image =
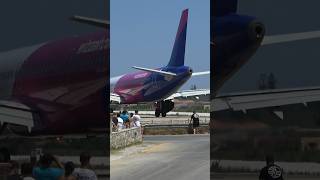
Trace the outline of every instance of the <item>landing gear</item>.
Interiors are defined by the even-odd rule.
[[[171,111],[174,107],[174,102],[173,102],[170,100],[166,100],[164,101],[160,101],[155,103],[155,115],[156,117],[160,117],[160,113],[162,117],[166,117],[167,113]]]
[[[158,117],[159,117],[161,113],[159,108],[156,108],[155,111],[155,116]]]

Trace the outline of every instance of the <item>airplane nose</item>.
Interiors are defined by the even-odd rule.
[[[250,23],[248,29],[249,31],[248,32],[249,38],[255,41],[261,41],[263,38],[265,34],[265,25],[264,27],[263,23],[256,21],[254,21]]]

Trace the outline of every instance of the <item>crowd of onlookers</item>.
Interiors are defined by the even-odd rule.
[[[50,154],[45,154],[41,155],[38,161],[34,161],[34,159],[30,158],[30,163],[22,163],[21,165],[16,161],[9,160],[6,162],[1,161],[3,165],[8,164],[7,170],[3,170],[4,168],[2,167],[2,171],[7,171],[6,176],[5,174],[5,179],[10,180],[97,180],[97,175],[93,170],[90,164],[90,159],[91,157],[89,153],[83,152],[80,156],[80,163],[81,163],[80,167],[75,167],[74,163],[70,161],[63,164],[58,160],[58,158]]]
[[[129,113],[128,111],[124,110],[121,113],[121,111],[117,113],[115,112],[113,112],[111,121],[112,125],[112,131],[120,131],[118,130],[134,127],[141,127],[141,122],[140,124],[141,118],[139,114],[137,109],[136,111],[135,109],[135,113]]]

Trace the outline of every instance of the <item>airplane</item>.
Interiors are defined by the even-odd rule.
[[[14,133],[31,135],[85,133],[93,129],[102,128],[107,129],[108,124],[106,120],[107,114],[106,90],[109,77],[109,69],[108,65],[109,61],[109,22],[95,19],[78,16],[73,16],[72,20],[104,28],[104,30],[86,35],[75,37],[66,38],[61,40],[51,41],[32,46],[0,53],[0,111],[1,133],[5,129],[10,128]]]
[[[172,99],[179,97],[200,95],[208,91],[180,92],[176,92],[184,83],[193,76],[197,76],[209,74],[209,71],[194,73],[191,67],[185,66],[184,62],[185,56],[185,49],[187,29],[188,13],[188,9],[186,9],[182,12],[170,60],[166,66],[154,69],[134,66],[132,67],[141,71],[110,78],[110,99],[123,104],[128,104],[145,103],[156,102],[155,114],[156,118],[160,116],[165,117],[167,112],[171,111],[174,107],[174,103]]]
[[[216,0],[211,3],[211,49],[212,59],[211,68],[212,72],[211,81],[211,111],[234,110],[240,110],[246,112],[245,110],[269,107],[275,107],[284,105],[301,103],[307,106],[307,102],[320,101],[320,87],[309,87],[285,89],[275,89],[267,90],[225,94],[219,93],[220,89],[228,79],[234,75],[238,70],[248,62],[253,54],[262,46],[316,38],[320,38],[320,31],[315,31],[265,36],[266,29],[263,23],[258,18],[246,15],[237,14],[238,0]]]

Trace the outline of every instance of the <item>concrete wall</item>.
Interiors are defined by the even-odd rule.
[[[111,145],[110,148],[113,149],[117,149],[126,147],[133,144],[142,142],[142,138],[141,129],[140,127],[135,127],[133,128],[120,130],[119,132],[112,132],[110,138]]]

